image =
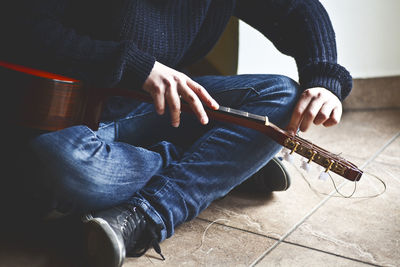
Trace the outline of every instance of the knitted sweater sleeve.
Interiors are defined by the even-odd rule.
[[[59,73],[70,75],[93,85],[109,87],[122,83],[130,88],[141,88],[145,80],[149,74],[155,62],[154,57],[142,51],[131,41],[127,40],[117,41],[97,40],[64,23],[63,18],[68,0],[38,0],[33,2],[31,11],[26,12],[24,20],[21,24],[24,38],[25,48],[29,51],[30,55],[36,55],[36,59],[45,67]]]
[[[326,11],[322,5],[318,0],[237,0],[235,11],[236,16],[264,34],[276,46],[278,50],[287,55],[294,57],[298,68],[299,76],[299,83],[303,89],[314,87],[323,87],[331,90],[341,101],[350,93],[352,86],[352,78],[349,72],[343,67],[337,63],[337,55],[335,35],[330,19]]]

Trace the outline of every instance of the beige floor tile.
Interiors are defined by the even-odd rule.
[[[372,163],[366,169],[366,174],[357,185],[357,189],[354,197],[372,196],[383,191],[383,185],[369,173],[375,174],[386,183],[387,189],[382,195],[372,198],[356,198],[352,199],[336,198],[331,199],[289,236],[287,240],[293,242],[313,247],[368,262],[384,266],[400,266],[400,204],[399,200],[400,192],[400,157],[396,156],[400,148],[400,137]],[[348,183],[341,191],[348,195],[352,190],[353,184]]]
[[[289,266],[297,267],[306,266],[304,267],[323,266],[327,267],[332,266],[338,267],[336,266],[362,267],[371,266],[366,264],[349,259],[344,258],[318,251],[301,247],[288,244],[282,243],[272,251],[255,266],[260,267],[265,267],[269,266],[274,267],[291,267]]]
[[[219,219],[225,219],[224,224],[260,233],[276,238],[280,238],[306,215],[322,200],[326,197],[323,193],[330,193],[333,188],[331,181],[318,181],[319,172],[317,164],[312,164],[312,173],[306,173],[299,168],[302,157],[296,154],[294,166],[285,162],[292,177],[292,186],[286,192],[276,192],[268,197],[252,196],[235,192],[231,192],[228,196],[221,200],[216,201],[198,216],[211,221]],[[377,112],[353,112],[345,113],[341,124],[332,128],[314,127],[303,136],[333,153],[343,152],[344,157],[360,166],[396,133],[400,128],[399,120],[400,116],[400,111],[381,111]],[[343,177],[333,174],[336,185],[346,181]],[[311,188],[305,181],[309,181]]]
[[[396,166],[400,166],[400,138],[397,138],[392,144],[385,149],[382,153],[375,161],[376,162],[381,163],[386,165],[390,165],[396,167]]]
[[[122,267],[139,266],[236,266],[247,266],[257,258],[261,253],[269,248],[275,240],[219,225],[215,223],[212,224],[196,219],[183,225],[177,229],[175,235],[160,244],[166,260],[162,261],[158,255],[154,250],[150,250],[143,256],[139,258],[128,258]]]
[[[284,234],[306,214],[309,210],[324,198],[311,192],[306,183],[300,177],[294,177],[300,179],[293,179],[291,188],[284,192],[276,192],[269,196],[250,195],[245,193],[236,192],[232,192],[224,198],[215,202],[207,209],[200,214],[199,217],[210,221],[221,220],[221,223],[243,229],[275,238],[279,238]]]

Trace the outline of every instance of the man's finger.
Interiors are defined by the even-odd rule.
[[[339,123],[341,118],[342,112],[342,111],[341,107],[337,107],[333,109],[329,119],[322,124],[326,127],[328,127],[333,126]]]
[[[313,121],[315,125],[319,125],[326,122],[330,117],[331,114],[334,107],[335,106],[329,103],[330,102],[325,102],[322,106],[320,110]]]
[[[215,99],[213,99],[206,89],[202,86],[189,78],[186,83],[196,94],[207,106],[215,110],[219,109],[219,105]]]
[[[287,128],[290,133],[294,134],[296,133],[303,118],[303,114],[312,99],[312,96],[308,94],[303,93],[296,105],[293,111],[291,119]]]
[[[151,95],[154,102],[154,105],[157,113],[160,115],[164,114],[165,106],[165,100],[164,96],[165,92],[164,89],[160,88],[157,88],[157,90],[151,91],[150,90],[150,95]]]
[[[165,94],[166,100],[167,101],[171,116],[171,123],[173,127],[178,127],[180,123],[181,103],[181,101],[178,93],[176,88],[176,84],[171,84],[169,88],[167,89]]]
[[[202,103],[197,95],[198,94],[195,94],[191,88],[183,83],[180,87],[180,91],[179,92],[184,100],[189,104],[194,113],[202,124],[207,124],[209,120]]]
[[[304,132],[307,131],[312,124],[315,118],[320,111],[322,106],[324,103],[322,99],[318,98],[313,98],[306,109],[303,114],[303,119],[301,122],[300,126],[300,130]]]

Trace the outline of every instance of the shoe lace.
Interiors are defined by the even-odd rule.
[[[165,258],[161,251],[161,248],[158,241],[158,235],[157,235],[155,227],[148,227],[147,232],[147,237],[149,238],[145,238],[147,241],[143,243],[138,245],[136,249],[130,252],[130,255],[137,257],[141,256],[146,253],[149,248],[151,247],[159,254],[163,261]]]
[[[123,232],[123,236],[126,246],[127,255],[134,257],[139,257],[145,254],[151,246],[158,253],[163,260],[166,260],[162,253],[158,240],[158,228],[155,224],[148,223],[144,215],[135,207],[129,207],[130,213],[125,220]],[[134,231],[133,235],[129,235],[128,232],[132,233]],[[136,239],[131,237],[133,236],[138,238]]]

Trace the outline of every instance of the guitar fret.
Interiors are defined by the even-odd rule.
[[[229,107],[221,106],[220,106],[218,110],[218,111],[232,115],[236,115],[238,117],[242,117],[247,119],[251,119],[257,121],[263,122],[264,123],[268,121],[266,116],[257,115],[255,114],[249,113],[245,111],[234,109]]]

